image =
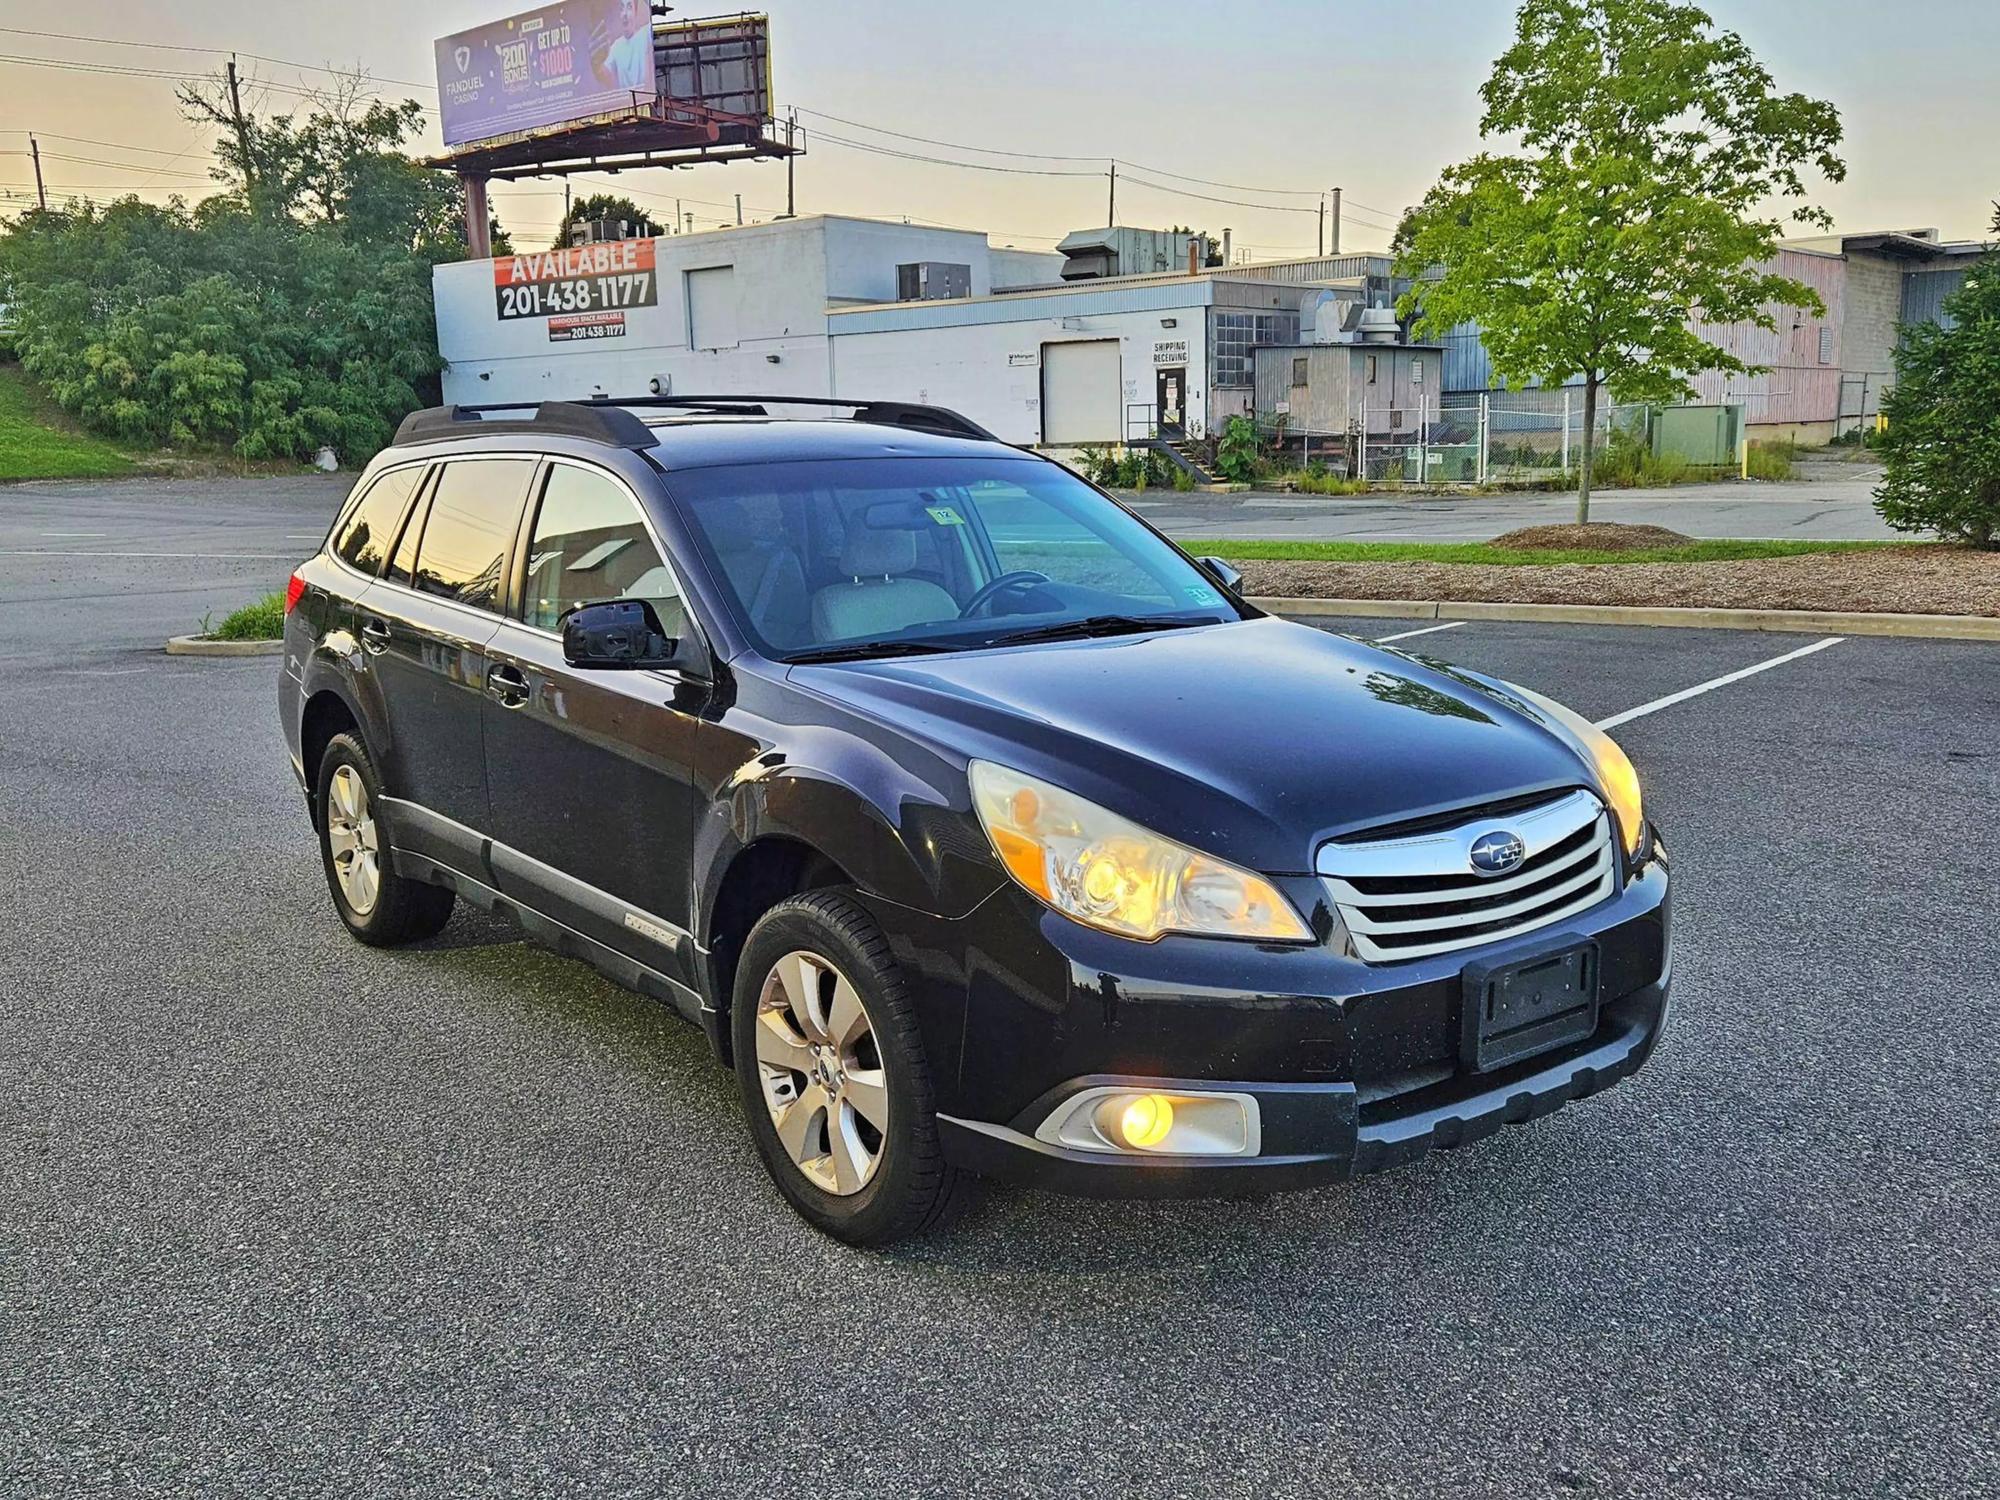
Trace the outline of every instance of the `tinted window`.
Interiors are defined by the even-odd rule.
[[[386,576],[392,580],[408,585],[414,582],[417,547],[421,536],[429,498],[427,494],[413,506],[403,528]]]
[[[435,487],[419,545],[415,586],[424,591],[481,608],[494,608],[509,542],[519,517],[521,500],[532,465],[530,460],[480,459],[447,462]]]
[[[623,486],[601,473],[560,463],[550,469],[533,531],[524,576],[522,617],[527,624],[550,630],[557,629],[563,612],[581,603],[640,598],[652,604],[667,635],[684,634],[684,612],[679,590],[643,522],[635,502]]]
[[[405,507],[424,470],[421,464],[392,471],[376,480],[350,511],[335,540],[334,551],[343,560],[365,573],[377,575],[392,543]]]

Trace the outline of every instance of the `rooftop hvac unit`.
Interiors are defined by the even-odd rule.
[[[568,229],[568,244],[575,246],[657,236],[659,227],[644,219],[636,223],[622,219],[600,218],[573,222]]]
[[[971,296],[970,264],[935,262],[900,263],[897,268],[898,301],[935,300],[966,298]]]

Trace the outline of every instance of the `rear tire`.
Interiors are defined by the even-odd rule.
[[[325,874],[337,913],[355,939],[372,946],[393,946],[433,936],[445,926],[456,903],[453,892],[396,874],[377,814],[382,794],[380,780],[359,737],[341,733],[329,742],[320,761],[315,812]]]
[[[732,1007],[735,1064],[750,1130],[768,1172],[797,1212],[822,1232],[853,1245],[880,1246],[930,1231],[947,1221],[962,1198],[962,1174],[945,1162],[938,1138],[932,1088],[909,988],[878,925],[852,898],[838,891],[820,891],[786,900],[767,913],[751,931],[738,964]]]

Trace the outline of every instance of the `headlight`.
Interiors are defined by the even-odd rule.
[[[969,769],[974,804],[998,856],[1014,879],[1051,908],[1081,923],[1122,936],[1149,941],[1169,932],[1286,942],[1311,942],[1312,934],[1285,898],[1266,879],[1175,843],[1053,785],[992,763],[973,761]]]
[[[1607,734],[1569,708],[1511,682],[1507,687],[1524,698],[1575,736],[1590,756],[1619,825],[1626,854],[1636,857],[1645,841],[1645,823],[1639,777],[1625,753]]]

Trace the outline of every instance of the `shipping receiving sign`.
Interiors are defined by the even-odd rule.
[[[635,239],[565,248],[541,253],[496,258],[493,262],[496,312],[501,321],[534,318],[549,318],[549,338],[554,341],[625,336],[624,310],[658,305],[655,240]]]

